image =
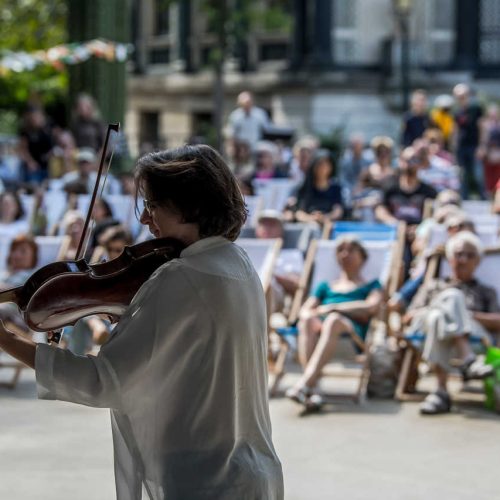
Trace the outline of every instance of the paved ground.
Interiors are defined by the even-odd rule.
[[[276,399],[271,402],[275,444],[284,466],[287,500],[359,499],[404,500],[460,500],[464,499],[487,500],[500,498],[498,475],[500,460],[500,418],[475,405],[460,405],[454,413],[440,418],[422,418],[417,415],[417,405],[410,403],[400,404],[390,401],[370,401],[360,407],[350,403],[335,404],[318,415],[300,416],[300,409],[288,400]],[[36,401],[33,376],[26,370],[16,391],[0,390],[0,500],[108,500],[114,498],[111,439],[108,412],[63,403]]]

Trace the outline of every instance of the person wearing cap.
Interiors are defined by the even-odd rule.
[[[439,130],[441,131],[443,137],[445,149],[449,150],[451,145],[455,124],[453,113],[452,115],[453,99],[451,95],[443,94],[437,97],[434,102],[434,106],[430,113],[431,124]]]
[[[97,156],[94,150],[90,148],[80,148],[76,154],[77,170],[66,173],[61,179],[62,181],[63,189],[69,193],[76,194],[92,194],[97,177]],[[118,194],[121,190],[119,182],[115,179],[113,175],[108,172],[103,192],[106,194]]]

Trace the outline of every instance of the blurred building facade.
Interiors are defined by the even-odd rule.
[[[232,44],[225,66],[225,117],[234,107],[237,94],[243,90],[252,90],[256,103],[269,111],[275,123],[294,127],[298,133],[327,133],[337,128],[348,134],[353,131],[362,131],[369,137],[375,133],[398,134],[401,111],[401,84],[404,67],[401,63],[402,34],[397,14],[399,6],[408,10],[408,76],[411,88],[426,88],[431,96],[450,91],[455,82],[470,82],[477,91],[500,97],[497,83],[500,76],[500,0],[311,0],[289,0],[290,24],[282,29],[253,29],[247,37]],[[198,0],[184,0],[169,6],[161,0],[142,0],[134,3],[133,28],[136,50],[128,87],[127,133],[132,151],[138,152],[140,144],[149,143],[154,147],[170,147],[184,143],[193,136],[207,135],[213,110],[214,79],[210,66],[210,49],[217,43]],[[264,9],[273,0],[259,0]],[[234,0],[231,8],[238,8],[238,0]]]

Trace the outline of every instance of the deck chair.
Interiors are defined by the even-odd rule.
[[[60,260],[61,255],[65,254],[62,251],[69,242],[69,236],[38,236],[34,238],[38,246],[38,259],[37,266],[41,267],[53,262]]]
[[[285,207],[297,184],[295,180],[283,178],[285,179],[255,179],[251,182],[256,195],[262,197],[263,201],[263,205],[262,209],[273,209],[281,212]]]
[[[245,223],[245,227],[255,227],[259,213],[263,210],[263,199],[259,196],[251,196],[249,195],[244,197],[246,206],[248,211],[248,215],[247,219]]]
[[[410,394],[405,391],[409,380],[410,374],[415,358],[425,339],[423,335],[414,335],[410,338],[406,338],[405,341],[407,345],[405,349],[395,394],[396,399],[403,401],[414,401],[423,399],[424,394]],[[500,300],[500,281],[496,279],[498,269],[500,265],[500,247],[485,249],[484,254],[475,274],[480,281],[494,288],[497,294],[498,300]],[[449,275],[450,268],[448,263],[444,256],[444,252],[441,248],[430,257],[428,264],[425,277],[425,281],[438,277],[445,277]],[[481,339],[471,337],[470,341],[474,344],[481,344]]]
[[[47,234],[52,235],[59,229],[62,234],[64,228],[58,227],[68,207],[68,198],[66,193],[61,190],[47,190],[44,194],[42,206],[47,218]]]
[[[395,241],[398,237],[398,225],[391,225],[379,223],[360,222],[352,221],[338,221],[325,226],[323,235],[324,239],[334,239],[347,234],[354,236],[363,241]]]
[[[258,274],[262,284],[265,294],[268,293],[272,278],[274,266],[282,245],[282,240],[278,239],[261,239],[239,238],[234,243],[243,248],[248,255]]]
[[[285,223],[283,227],[284,229],[282,249],[298,249],[305,255],[311,241],[320,237],[320,231],[316,225],[307,223]],[[241,229],[240,238],[255,238],[255,228],[251,227],[245,227]]]
[[[448,239],[446,227],[444,224],[436,224],[431,229],[428,236],[426,247],[431,250],[435,250],[439,246],[444,245]],[[494,247],[498,242],[498,233],[494,226],[477,226],[476,231],[477,235],[485,247]]]
[[[335,258],[335,249],[338,241],[332,240],[314,240],[311,244],[305,261],[304,270],[299,287],[294,299],[289,319],[290,327],[297,322],[299,310],[308,294],[322,281],[332,281],[338,277],[340,269]],[[364,241],[364,245],[368,252],[369,257],[363,269],[363,275],[366,280],[379,279],[385,289],[391,281],[391,272],[398,255],[398,241]],[[285,365],[290,346],[289,342],[282,340],[279,352],[271,374],[270,387],[270,395],[274,395],[277,391],[279,383],[285,372]],[[369,373],[367,351],[370,340],[368,335],[365,344],[365,355],[360,359],[361,365],[360,369],[358,364],[359,382],[355,394],[346,396],[359,403],[364,399]],[[347,370],[347,375],[352,376],[352,370]]]
[[[486,214],[493,214],[493,205],[491,201],[485,200],[463,200],[461,204],[463,211],[469,215],[473,216],[481,214],[481,215]]]

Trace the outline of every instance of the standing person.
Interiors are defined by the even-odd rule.
[[[456,155],[458,164],[461,168],[463,177],[462,182],[462,198],[467,199],[469,195],[469,191],[473,185],[482,199],[485,199],[484,184],[484,178],[482,165],[475,156],[479,145],[480,134],[479,123],[483,114],[481,106],[471,100],[471,95],[470,88],[465,84],[459,84],[454,87],[453,92],[455,98],[458,106],[455,114],[456,132]]]
[[[163,264],[139,290],[97,356],[75,357],[71,352],[31,342],[0,328],[0,347],[35,369],[40,398],[70,401],[90,406],[111,408],[114,444],[117,496],[119,500],[140,500],[143,488],[151,499],[283,500],[282,470],[272,443],[267,393],[266,334],[267,330],[265,300],[259,278],[246,253],[234,243],[246,218],[246,209],[235,179],[219,154],[209,146],[198,145],[150,154],[137,161],[136,177],[139,193],[145,199],[141,220],[156,238],[169,237],[179,240],[185,247],[179,257]]]
[[[357,186],[360,179],[360,175],[373,161],[373,156],[367,151],[365,151],[365,141],[363,135],[358,133],[350,136],[348,146],[344,152],[340,161],[340,180],[343,190],[344,197],[346,204],[350,207],[354,191]]]
[[[48,170],[49,160],[53,146],[53,142],[50,130],[43,110],[38,106],[30,105],[25,113],[22,126],[19,132],[19,155],[21,160],[22,176],[22,181],[30,183],[40,183],[48,177]]]
[[[480,121],[481,135],[480,147],[477,156],[484,162],[485,186],[488,193],[494,193],[497,183],[500,179],[500,115],[498,105],[495,104],[488,106],[486,116]]]
[[[453,97],[446,94],[444,94],[437,97],[434,102],[434,106],[430,113],[431,122],[432,126],[437,128],[442,133],[443,141],[444,141],[443,145],[446,150],[450,151],[451,142],[453,135],[455,124],[454,116],[452,112],[453,102]]]
[[[401,143],[404,148],[412,145],[415,139],[422,137],[426,129],[429,127],[430,121],[427,109],[428,104],[427,95],[424,90],[416,90],[412,93],[411,100],[411,109],[404,115],[403,122],[403,126]]]
[[[98,153],[103,145],[105,134],[105,127],[99,116],[94,100],[90,95],[84,94],[80,94],[77,98],[73,119],[71,123],[71,131],[75,139],[77,148],[88,148]]]
[[[235,141],[245,141],[249,144],[252,151],[254,150],[259,140],[262,139],[264,129],[270,122],[268,115],[263,109],[254,105],[252,93],[245,91],[238,95],[237,102],[237,108],[229,114],[228,124],[230,136]]]

